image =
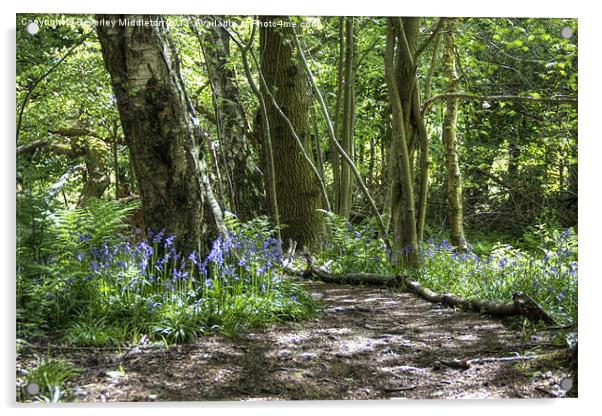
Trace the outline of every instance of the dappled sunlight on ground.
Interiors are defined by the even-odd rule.
[[[306,286],[324,305],[315,320],[277,325],[232,339],[214,335],[203,337],[194,345],[159,348],[141,347],[134,353],[106,355],[92,363],[89,358],[79,357],[84,373],[72,383],[78,401],[161,401],[321,399],[462,398],[548,397],[562,394],[558,389],[559,380],[566,375],[560,367],[545,368],[546,377],[537,379],[526,365],[513,362],[489,362],[462,369],[440,366],[440,362],[478,358],[510,356],[536,350],[539,354],[556,349],[544,335],[535,342],[525,342],[519,331],[507,327],[501,321],[428,303],[411,294],[389,289],[332,285],[312,282]],[[115,377],[115,372],[121,365],[122,375]]]

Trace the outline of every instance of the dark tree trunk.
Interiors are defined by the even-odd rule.
[[[295,240],[300,246],[318,247],[324,236],[324,220],[322,214],[317,210],[321,208],[321,197],[320,186],[296,143],[289,127],[273,105],[268,104],[268,117],[272,135],[272,142],[276,179],[276,190],[281,223],[287,225],[282,231],[282,238]],[[302,143],[308,143],[311,131],[308,120],[309,107],[311,103],[310,88],[307,76],[294,53],[294,33],[291,27],[262,27],[260,33],[261,67],[266,82],[279,106],[290,121]],[[271,17],[260,17],[262,23],[279,20],[287,21],[287,18]]]
[[[114,22],[114,26],[103,25],[97,28],[106,67],[110,74],[124,133],[131,155],[144,209],[144,218],[146,226],[155,231],[165,229],[166,233],[176,235],[177,248],[182,252],[198,251],[203,254],[208,250],[210,242],[219,233],[225,231],[221,209],[217,203],[210,188],[206,163],[203,158],[202,141],[206,136],[198,127],[194,110],[187,96],[179,70],[179,63],[177,55],[164,26],[134,26],[119,24],[126,20],[139,19],[164,22],[159,16],[101,15],[105,22]]]
[[[389,211],[393,223],[395,256],[398,264],[408,268],[416,268],[418,264],[418,242],[416,230],[416,218],[415,214],[412,166],[412,157],[408,143],[413,131],[409,126],[409,114],[411,114],[411,95],[414,90],[413,86],[400,83],[398,78],[400,74],[404,75],[403,81],[412,82],[413,76],[411,62],[407,62],[415,49],[415,42],[409,47],[404,44],[407,36],[403,33],[404,29],[399,18],[388,18],[385,60],[385,76],[392,112],[392,141],[389,156],[389,176],[390,186],[388,195],[390,206]],[[413,34],[418,30],[413,20],[409,20],[407,29]],[[405,54],[408,59],[399,56]],[[406,39],[411,44],[412,39]]]

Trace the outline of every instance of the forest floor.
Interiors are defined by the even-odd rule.
[[[307,282],[306,286],[323,305],[315,320],[276,325],[248,333],[234,339],[216,335],[202,337],[193,345],[160,348],[140,345],[121,352],[101,354],[75,350],[60,354],[83,370],[69,385],[74,402],[139,401],[297,400],[359,399],[494,398],[530,398],[563,397],[565,393],[559,386],[560,380],[568,375],[565,350],[554,346],[549,332],[527,336],[504,321],[434,305],[411,294],[398,290]],[[524,361],[488,361],[472,363],[469,368],[456,368],[448,362],[478,358],[511,357],[533,354],[546,357]]]

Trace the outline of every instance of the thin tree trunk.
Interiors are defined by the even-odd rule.
[[[429,182],[429,140],[425,122],[420,111],[419,93],[416,89],[414,95],[412,102],[414,115],[419,135],[420,147],[420,158],[419,165],[420,169],[419,188],[418,217],[417,215],[417,236],[419,244],[423,241],[426,218],[427,203]]]
[[[209,249],[210,243],[218,234],[226,232],[221,209],[214,197],[210,186],[207,166],[203,158],[202,142],[207,136],[197,126],[194,110],[187,95],[179,71],[178,57],[168,37],[166,25],[142,27],[118,24],[120,19],[164,20],[159,16],[121,15],[103,15],[98,17],[116,24],[97,27],[105,64],[110,74],[127,144],[130,149],[144,210],[145,224],[154,231],[165,229],[166,234],[175,234],[177,250],[184,253],[196,251],[204,255]]]
[[[417,89],[413,98],[413,114],[417,122],[417,126],[419,131],[420,145],[420,180],[417,226],[417,235],[419,243],[423,241],[426,222],[427,201],[428,197],[429,177],[429,139],[425,121],[421,111],[420,98]],[[431,59],[429,67],[424,83],[424,100],[428,100],[431,96],[432,84],[432,80],[437,64],[438,53],[441,41],[441,33],[435,35]]]
[[[447,179],[447,194],[449,214],[450,234],[450,238],[452,245],[461,250],[465,249],[466,245],[463,228],[462,197],[462,184],[457,151],[456,125],[459,102],[458,98],[447,98],[447,103],[443,123],[443,140],[446,163]],[[455,19],[449,19],[447,23],[447,30],[444,36],[444,75],[449,81],[447,92],[452,94],[458,92],[458,79],[455,68],[453,32],[456,30],[457,22]]]
[[[118,160],[118,122],[116,118],[113,123],[112,136],[112,145],[113,157],[115,180],[115,199],[118,201],[121,195],[120,176],[120,172]]]
[[[244,44],[231,33],[228,29],[224,29],[240,50],[246,78],[259,103],[259,109],[261,146],[262,152],[264,169],[266,173],[265,181],[268,213],[276,230],[279,239],[281,238],[280,227],[280,216],[278,207],[275,175],[274,156],[272,147],[271,132],[266,104],[264,95],[260,89],[256,84],[253,77],[250,64],[248,57],[249,52],[253,45],[257,26],[253,26],[248,42]],[[258,73],[261,69],[258,65]]]
[[[432,86],[432,78],[434,74],[437,65],[438,59],[437,61],[441,37],[439,32],[435,37],[431,59],[429,67],[424,83],[424,101],[428,100],[431,96]]]
[[[382,218],[375,203],[368,190],[357,168],[349,156],[337,141],[333,126],[324,100],[305,57],[298,38],[293,30],[295,44],[299,53],[299,57],[308,76],[319,103],[323,115],[326,123],[328,135],[331,142],[341,157],[343,161],[349,165],[358,184],[361,190],[368,201],[372,211],[377,221],[380,230],[386,245],[390,249],[390,245]]]
[[[313,133],[313,143],[314,153],[316,164],[320,174],[321,180],[325,182],[324,165],[324,158],[321,145],[317,114],[315,106],[315,101],[312,94],[311,117],[312,117]]]
[[[354,22],[352,17],[347,17],[345,21],[345,60],[344,83],[344,100],[342,120],[343,133],[342,138],[342,147],[352,160],[354,160],[353,133],[354,106],[354,70],[353,66],[354,58]],[[340,206],[339,215],[349,219],[352,202],[352,189],[353,185],[351,167],[347,164],[341,165]]]
[[[344,17],[339,17],[339,53],[337,79],[337,90],[334,120],[334,128],[335,140],[339,141],[341,126],[341,109],[343,100],[344,84],[343,78],[344,76],[344,68],[345,34]],[[340,195],[341,193],[341,159],[339,154],[336,150],[335,142],[331,142],[332,165],[333,181],[333,198],[334,204],[333,211],[339,215],[341,207]]]
[[[193,24],[204,54],[214,97],[215,109],[217,123],[224,163],[224,170],[229,186],[231,208],[242,221],[250,220],[263,211],[263,187],[261,174],[252,157],[250,140],[247,136],[245,113],[239,95],[234,72],[229,65],[230,57],[229,36],[223,27],[218,25],[210,25],[205,33],[205,39],[202,38]],[[221,17],[216,17],[217,22],[221,21]]]

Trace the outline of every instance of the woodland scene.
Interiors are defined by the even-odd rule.
[[[16,59],[16,402],[83,402],[509,398],[577,397],[578,294],[577,19],[520,18],[17,14]]]

